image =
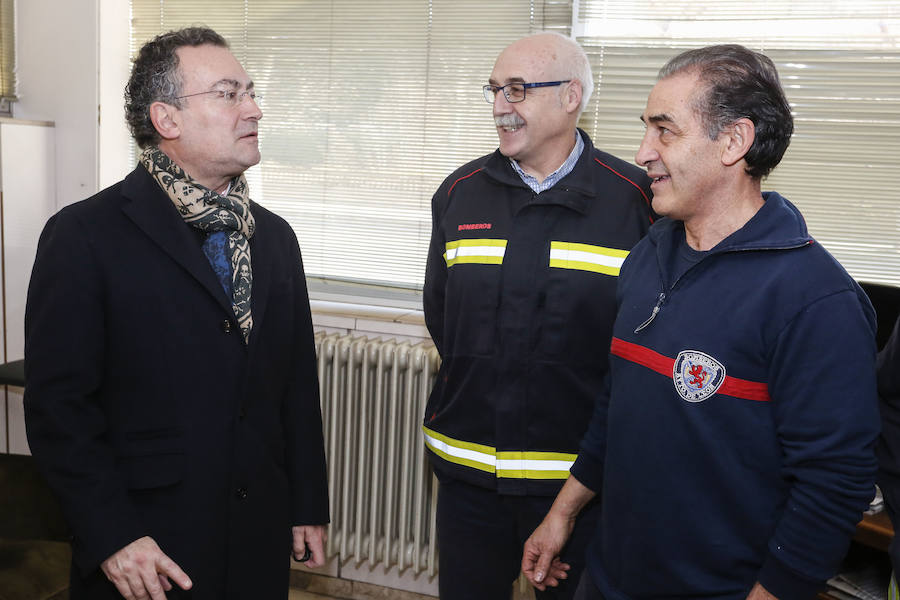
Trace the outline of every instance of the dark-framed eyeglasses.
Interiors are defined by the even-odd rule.
[[[523,102],[526,98],[526,89],[559,86],[572,80],[561,80],[561,81],[526,83],[511,83],[503,86],[483,85],[483,94],[486,101],[491,104],[495,103],[496,95],[501,90],[509,103]]]
[[[212,94],[216,94],[216,98],[220,100],[229,107],[236,107],[243,103],[248,98],[256,103],[258,107],[261,106],[263,97],[254,90],[247,90],[243,91],[215,89],[202,92],[199,92],[175,97],[175,99],[182,99],[201,95]]]

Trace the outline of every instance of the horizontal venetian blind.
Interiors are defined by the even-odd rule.
[[[14,0],[0,0],[0,97],[7,99],[14,99],[16,95],[15,64],[15,35]]]
[[[497,142],[489,106],[480,93],[500,50],[517,38],[545,28],[566,28],[572,23],[569,2],[540,2],[536,0],[393,0],[387,1],[283,0],[132,0],[132,51],[158,33],[194,24],[206,24],[225,36],[264,98],[260,132],[261,164],[247,172],[252,198],[287,219],[298,234],[308,275],[415,288],[421,288],[430,228],[430,198],[441,181],[457,166],[495,149]]]
[[[737,42],[767,54],[776,63],[795,117],[795,133],[784,159],[762,187],[777,190],[797,205],[804,214],[811,232],[859,280],[900,286],[900,189],[890,183],[900,149],[900,2],[881,0],[846,2],[795,0],[739,1],[703,0],[656,2],[652,0],[586,0],[580,4],[575,33],[589,52],[598,85],[595,94],[581,121],[600,147],[632,161],[644,131],[639,118],[660,67],[670,58],[685,49],[716,43]]]

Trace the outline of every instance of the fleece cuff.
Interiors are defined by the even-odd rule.
[[[594,492],[599,492],[602,486],[603,468],[602,461],[596,459],[582,451],[578,456],[574,464],[570,469],[570,473],[582,484]]]
[[[759,583],[771,594],[778,598],[814,598],[818,592],[826,587],[822,581],[810,579],[794,571],[770,554],[766,558],[758,577]]]

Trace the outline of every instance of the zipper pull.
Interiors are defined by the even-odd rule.
[[[657,315],[665,299],[665,293],[661,292],[657,300],[656,304],[652,310],[650,317],[634,330],[634,333],[638,333],[650,325]]]

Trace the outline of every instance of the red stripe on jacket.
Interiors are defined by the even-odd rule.
[[[482,170],[482,168],[474,170],[473,172],[463,176],[454,181],[454,182],[450,187],[447,193],[448,198],[452,192],[452,191],[456,184],[465,179],[474,175]]]
[[[675,359],[665,356],[645,347],[613,337],[610,350],[613,355],[648,368],[669,378],[673,377]],[[741,379],[726,375],[725,379],[716,393],[754,401],[770,401],[767,384]]]
[[[596,158],[593,158],[596,162],[624,180],[636,187],[643,197],[648,207],[652,206],[651,205],[651,201],[641,186],[629,178],[623,175],[608,165],[604,163],[600,160]],[[653,218],[652,213],[649,219],[652,224]]]

